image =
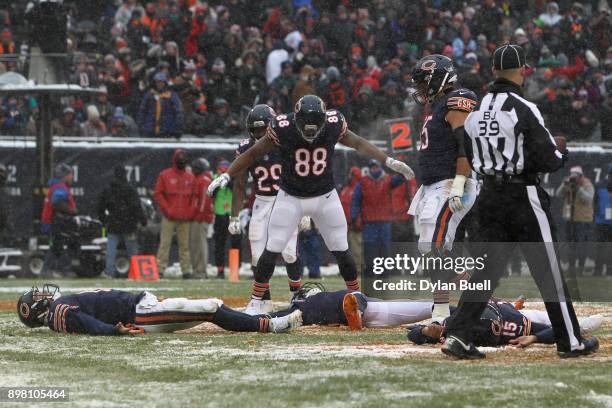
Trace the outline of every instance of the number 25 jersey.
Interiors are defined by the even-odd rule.
[[[313,197],[322,195],[332,191],[335,187],[333,172],[333,159],[336,143],[342,139],[349,129],[343,114],[335,110],[327,110],[326,115],[326,122],[320,134],[311,142],[306,141],[301,135],[296,125],[294,113],[278,116],[271,122],[266,135],[278,146],[280,152],[282,167],[280,182],[280,188],[292,196],[301,197]]]
[[[255,160],[248,170],[255,182],[255,194],[263,196],[274,196],[277,194],[279,187],[277,184],[281,174],[281,161],[280,152],[276,148],[265,155]],[[248,138],[241,141],[236,151],[236,157],[241,155],[258,142],[252,138]]]

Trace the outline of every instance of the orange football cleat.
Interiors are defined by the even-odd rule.
[[[351,330],[361,330],[363,326],[362,315],[357,298],[353,293],[348,293],[344,296],[343,303],[343,309],[348,325]]]
[[[524,304],[526,300],[525,296],[522,295],[518,297],[513,303],[514,308],[518,311],[518,310],[522,310],[524,306]]]

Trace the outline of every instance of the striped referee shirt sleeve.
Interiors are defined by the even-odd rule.
[[[535,164],[535,171],[548,173],[556,171],[563,166],[564,161],[562,153],[558,149],[555,141],[549,131],[545,126],[543,118],[537,107],[528,105],[526,111],[526,119],[525,123],[527,128],[524,133],[528,135],[531,154],[534,160],[528,162]]]

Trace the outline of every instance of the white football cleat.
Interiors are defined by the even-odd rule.
[[[286,316],[271,318],[269,322],[269,331],[275,333],[281,333],[290,331],[299,327],[302,325],[302,312],[299,310],[295,310],[295,311]]]
[[[579,320],[580,331],[582,335],[588,334],[600,328],[602,324],[604,319],[602,315],[593,315]]]
[[[245,309],[244,313],[252,316],[265,314],[273,312],[273,304],[271,300],[267,300],[251,299],[251,300]]]

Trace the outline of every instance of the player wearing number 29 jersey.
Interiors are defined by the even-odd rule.
[[[295,197],[313,197],[328,193],[335,188],[333,172],[333,159],[336,143],[340,141],[349,129],[344,116],[337,110],[327,110],[325,114],[325,126],[316,139],[311,142],[304,139],[298,132],[294,113],[278,116],[272,121],[267,134],[278,147],[281,154],[282,171],[280,183],[282,190]]]
[[[276,196],[279,189],[279,181],[281,174],[281,157],[278,150],[274,150],[264,156],[259,158],[249,167],[248,171],[254,181],[254,191],[257,196]],[[248,138],[241,141],[236,152],[236,158],[253,146],[258,141],[253,138]]]
[[[303,216],[310,216],[317,226],[328,248],[336,258],[342,276],[349,290],[358,290],[357,269],[348,249],[347,224],[339,197],[334,187],[333,170],[333,156],[337,141],[353,148],[370,158],[385,163],[389,168],[402,174],[409,179],[415,175],[406,164],[388,157],[372,144],[350,131],[344,117],[336,110],[327,110],[322,100],[314,95],[306,95],[297,102],[294,113],[277,116],[269,125],[265,136],[232,163],[223,179],[216,179],[209,187],[209,194],[228,183],[234,177],[253,164],[256,159],[275,149],[280,151],[282,166],[280,188],[270,218],[267,231],[268,237],[265,250],[259,259],[255,273],[251,304],[260,302],[267,291],[277,258],[289,240],[293,232]]]

